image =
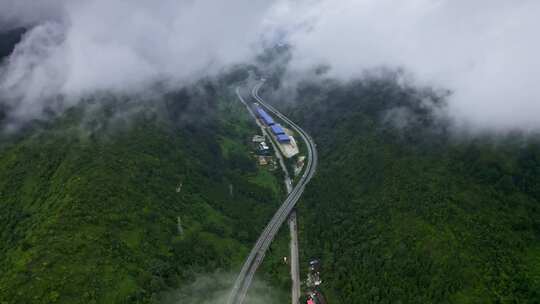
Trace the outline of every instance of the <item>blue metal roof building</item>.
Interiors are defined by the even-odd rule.
[[[285,134],[281,134],[277,135],[277,138],[280,143],[286,143],[291,141],[289,136]]]
[[[271,116],[266,113],[262,108],[258,107],[256,109],[258,115],[263,121],[266,125],[271,126],[275,124],[275,123]]]
[[[285,131],[284,130],[280,124],[275,124],[271,126],[271,128],[272,132],[276,135],[283,134],[285,134]]]

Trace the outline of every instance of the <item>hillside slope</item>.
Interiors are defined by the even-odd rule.
[[[232,271],[239,266],[265,223],[279,204],[282,193],[278,175],[256,167],[248,152],[249,137],[255,129],[240,105],[232,98],[224,98],[213,87],[171,94],[161,101],[142,103],[136,106],[118,101],[84,109],[73,109],[53,122],[26,131],[24,136],[3,138],[0,153],[0,274],[0,303],[141,303],[158,302],[162,292],[191,284],[198,274]],[[200,294],[201,299],[210,294]]]
[[[540,296],[540,145],[538,140],[515,134],[503,138],[489,135],[471,137],[457,136],[449,131],[448,123],[434,116],[441,102],[430,90],[420,91],[397,85],[395,81],[379,79],[340,84],[330,81],[302,84],[297,91],[297,104],[285,106],[284,111],[310,132],[317,142],[320,153],[320,169],[299,205],[301,252],[305,266],[309,258],[321,258],[323,286],[331,303],[539,303]],[[432,106],[426,106],[426,100],[431,100]]]

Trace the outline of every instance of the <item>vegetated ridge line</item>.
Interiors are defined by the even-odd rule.
[[[234,284],[227,302],[229,304],[242,304],[244,300],[255,273],[262,262],[269,247],[279,229],[286,220],[301,196],[307,184],[315,174],[318,159],[317,154],[316,145],[308,134],[296,124],[263,100],[258,93],[264,82],[259,82],[252,90],[252,96],[264,107],[270,112],[280,119],[300,136],[306,145],[308,154],[306,168],[302,176],[298,182],[269,222],[255,244],[247,258]],[[239,92],[239,88],[237,88],[236,93],[241,102],[247,105]]]

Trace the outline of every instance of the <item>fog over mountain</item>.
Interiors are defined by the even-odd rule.
[[[318,61],[330,64],[333,68],[332,75],[345,79],[359,75],[363,70],[383,66],[404,68],[420,85],[429,85],[453,91],[449,101],[450,115],[475,127],[486,127],[490,129],[524,128],[540,128],[540,86],[535,84],[540,80],[540,40],[535,38],[540,27],[540,2],[527,0],[523,1],[457,1],[433,0],[395,1],[386,0],[370,1],[347,0],[343,1],[321,1],[309,11],[309,20],[314,20],[310,32],[295,33],[291,39],[296,47],[295,68],[305,68]]]
[[[21,118],[39,116],[48,97],[57,95],[74,96],[105,90],[123,93],[140,91],[159,79],[173,85],[181,85],[207,75],[215,74],[231,64],[251,61],[274,32],[284,32],[294,52],[290,70],[298,73],[319,64],[327,64],[332,67],[328,75],[345,80],[358,77],[366,70],[382,67],[403,69],[414,84],[450,90],[448,111],[459,123],[478,128],[501,130],[513,128],[536,129],[540,128],[540,86],[536,85],[540,78],[540,44],[535,30],[540,27],[540,2],[531,0],[515,1],[486,1],[415,0],[398,2],[387,0],[302,0],[256,1],[238,0],[222,2],[164,0],[157,3],[148,0],[116,1],[94,0],[41,0],[38,4],[30,0],[0,0],[0,24],[33,26],[4,68],[0,89],[3,99],[15,106],[14,115]]]
[[[9,60],[0,84],[0,91],[15,107],[13,115],[21,119],[39,116],[50,98],[60,94],[69,102],[79,96],[97,91],[110,91],[120,93],[139,93],[156,81],[164,81],[174,85],[181,85],[192,80],[217,73],[224,67],[230,64],[247,61],[259,51],[254,43],[259,39],[258,21],[270,5],[262,1],[236,1],[232,3],[216,3],[212,1],[178,1],[172,0],[160,1],[159,6],[151,1],[107,1],[103,0],[83,1],[45,1],[38,6],[48,7],[41,19],[37,17],[33,1],[3,1],[1,5],[2,19],[25,25],[35,25],[26,35]],[[241,14],[244,7],[250,8],[249,14]]]

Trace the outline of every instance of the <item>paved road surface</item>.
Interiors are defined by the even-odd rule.
[[[246,295],[255,273],[262,262],[267,251],[276,234],[291,212],[304,191],[305,187],[315,173],[317,165],[317,152],[315,144],[311,138],[306,132],[293,122],[274,108],[268,104],[259,96],[258,91],[265,82],[261,82],[252,89],[252,96],[265,108],[274,115],[282,120],[284,124],[297,133],[306,144],[308,154],[305,172],[284,202],[267,225],[249,254],[234,284],[227,302],[229,304],[242,304],[245,299]],[[238,93],[240,100],[245,103],[245,102]]]
[[[290,245],[290,265],[292,286],[291,293],[292,304],[298,304],[298,300],[300,296],[300,284],[299,269],[297,227],[296,213],[294,210],[289,217],[290,236],[291,240]],[[293,188],[291,179],[280,151],[271,139],[271,143],[274,149],[275,154],[284,173],[284,181],[288,195],[292,192]],[[240,93],[238,86],[236,89],[236,93],[241,102],[247,107],[248,111],[255,120],[257,124],[260,128],[262,133],[266,134],[267,138],[271,138],[265,126],[260,123],[251,107],[245,101]]]
[[[289,217],[290,239],[290,262],[292,286],[291,293],[292,304],[298,304],[298,300],[300,297],[300,277],[299,262],[298,243],[297,224],[296,211],[293,211]]]
[[[292,181],[289,174],[287,169],[282,155],[279,149],[274,142],[275,141],[269,140],[272,146],[281,168],[284,173],[284,181],[287,191],[288,195],[293,189],[292,185]],[[247,104],[241,94],[237,86],[236,91],[237,96],[240,100],[246,107],[248,111],[255,120],[257,124],[261,130],[262,134],[266,135],[267,138],[271,138],[266,127],[259,121],[251,106]]]

